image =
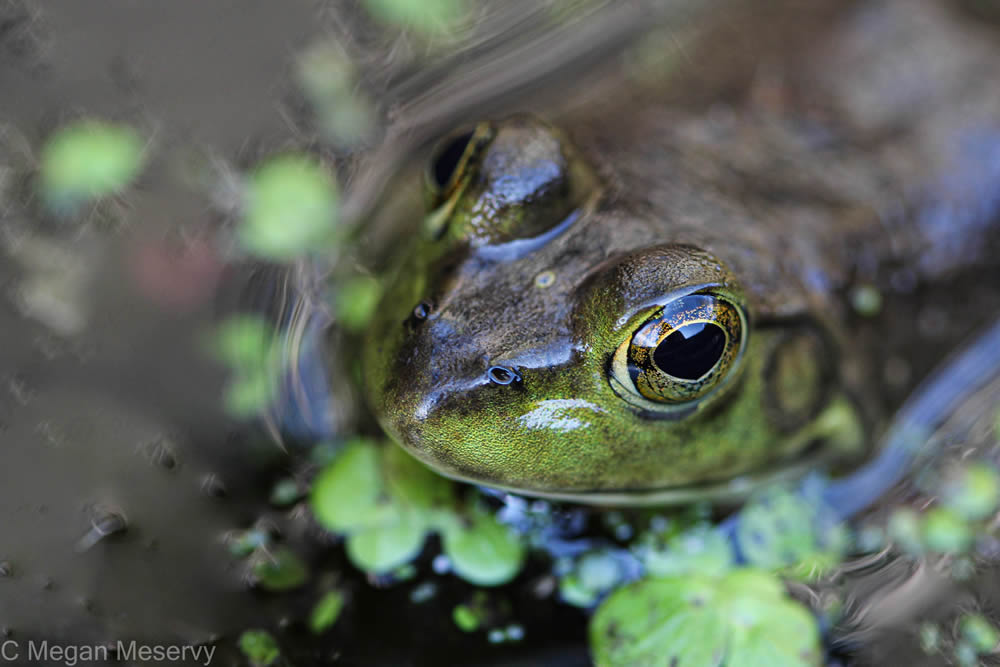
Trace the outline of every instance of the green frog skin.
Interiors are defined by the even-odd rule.
[[[660,503],[744,493],[757,482],[799,472],[819,458],[863,455],[870,441],[858,405],[867,388],[866,361],[847,339],[842,291],[856,278],[904,264],[917,280],[946,275],[958,265],[983,261],[995,228],[1000,155],[1000,85],[992,80],[961,89],[984,63],[1000,63],[1000,40],[963,25],[964,44],[954,45],[950,36],[967,17],[937,3],[884,3],[845,14],[803,51],[783,59],[784,85],[807,103],[746,104],[695,113],[670,109],[657,96],[639,92],[553,124],[526,114],[479,123],[441,141],[427,170],[428,205],[422,229],[389,285],[366,341],[362,359],[368,399],[386,431],[417,458],[446,476],[518,492],[602,504]],[[936,58],[947,43],[952,76],[924,89],[900,52],[920,63]],[[865,68],[847,79],[830,76],[861,59]],[[889,35],[871,34],[876,19],[901,26]]]

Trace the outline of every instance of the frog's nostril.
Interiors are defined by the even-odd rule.
[[[449,184],[465,153],[467,146],[474,135],[471,131],[456,136],[446,141],[436,152],[433,158],[431,171],[435,185],[442,190]]]
[[[513,369],[501,366],[491,366],[487,372],[487,376],[492,383],[500,385],[509,385],[513,383],[521,381],[521,376]]]
[[[425,320],[429,316],[430,312],[430,306],[424,302],[420,302],[414,308],[412,312],[413,318],[417,320]]]

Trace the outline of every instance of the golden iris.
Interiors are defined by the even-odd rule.
[[[639,326],[630,339],[621,344],[614,355],[613,376],[619,385],[642,398],[657,404],[681,404],[701,399],[721,385],[734,368],[744,345],[745,321],[738,306],[723,297],[711,294],[697,293],[678,298],[665,305]]]

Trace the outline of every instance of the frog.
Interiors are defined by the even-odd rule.
[[[637,91],[554,122],[529,112],[472,123],[440,141],[425,168],[426,207],[416,236],[386,290],[361,351],[365,393],[385,432],[417,458],[444,476],[527,495],[602,505],[643,505],[742,496],[765,482],[802,474],[822,460],[843,466],[871,455],[878,423],[872,358],[852,344],[844,293],[859,276],[883,276],[904,265],[911,280],[934,279],[977,264],[996,274],[985,249],[995,245],[998,212],[994,202],[998,88],[990,84],[964,94],[963,104],[947,105],[955,84],[921,89],[923,78],[872,38],[872,17],[897,26],[894,48],[928,64],[965,18],[953,5],[876,2],[820,31],[813,44],[775,65],[783,72],[780,99],[732,108],[670,108],[659,96]],[[1000,57],[996,39],[980,32],[943,65],[960,78]],[[867,67],[847,81],[830,75],[859,61]]]

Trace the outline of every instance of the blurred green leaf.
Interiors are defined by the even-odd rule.
[[[453,570],[462,578],[477,585],[486,586],[500,585],[512,579],[520,570],[524,556],[524,547],[516,535],[507,527],[501,524],[492,516],[477,511],[466,520],[458,522],[442,530],[444,551],[452,561]]]
[[[565,602],[572,605],[586,608],[594,604],[600,596],[622,582],[624,573],[618,561],[610,552],[594,551],[585,554],[576,562],[573,570],[560,579],[560,594]]]
[[[238,642],[241,650],[250,662],[256,667],[267,667],[275,663],[280,656],[280,650],[276,641],[268,632],[261,630],[247,630],[240,635]]]
[[[266,363],[271,358],[275,337],[272,325],[261,317],[241,314],[229,317],[220,324],[217,330],[215,349],[220,360],[236,369],[253,368]]]
[[[926,512],[922,519],[922,536],[925,544],[929,549],[941,553],[959,553],[967,550],[971,545],[974,537],[972,529],[964,519],[953,511],[943,507],[934,507]]]
[[[397,521],[398,512],[384,492],[383,483],[380,467],[378,447],[370,441],[359,439],[348,444],[327,468],[322,471],[314,481],[311,496],[311,504],[317,520],[328,529],[335,532],[345,532]]]
[[[373,15],[384,22],[430,34],[443,32],[467,11],[465,0],[365,0],[365,4]]]
[[[355,68],[350,60],[337,45],[325,42],[312,45],[303,51],[297,62],[296,73],[299,84],[311,104],[320,127],[326,138],[341,146],[351,147],[368,138],[373,131],[377,114],[368,98],[358,87]]]
[[[416,512],[404,512],[395,523],[379,526],[372,529],[354,533],[348,536],[346,546],[347,555],[355,566],[364,571],[379,574],[385,574],[415,558],[421,550],[426,536],[427,526],[422,516]]]
[[[595,663],[600,666],[663,665],[796,667],[817,665],[820,658],[819,632],[814,619],[806,609],[784,596],[783,586],[775,576],[759,570],[740,569],[719,578],[698,575],[644,579],[616,591],[598,609],[591,622],[590,641]]]
[[[452,615],[453,621],[458,628],[465,632],[473,632],[479,627],[481,620],[476,612],[471,607],[461,604],[454,607]]]
[[[867,284],[861,284],[852,289],[849,296],[852,306],[857,313],[865,317],[874,317],[881,312],[883,305],[883,298],[881,293],[877,287]]]
[[[960,622],[960,630],[962,635],[979,654],[984,654],[992,652],[1000,641],[1000,634],[994,624],[981,614],[970,613],[963,616]]]
[[[272,489],[269,499],[272,505],[279,507],[286,507],[298,501],[303,496],[303,490],[295,479],[285,479],[277,482]]]
[[[309,574],[308,569],[299,557],[288,548],[282,547],[270,552],[259,550],[253,568],[253,574],[258,584],[262,589],[274,592],[280,592],[294,589],[299,587],[307,581]]]
[[[975,463],[967,466],[949,478],[945,484],[942,494],[943,504],[968,520],[976,520],[985,519],[996,511],[1000,494],[1000,478],[994,467],[981,463]]]
[[[754,499],[742,509],[738,530],[740,548],[749,563],[759,567],[781,571],[788,575],[812,577],[821,573],[818,568],[825,564],[829,567],[837,564],[848,545],[849,537],[844,526],[824,514],[820,501],[786,489],[774,488]]]
[[[559,595],[564,602],[573,606],[584,608],[588,608],[596,603],[600,595],[600,591],[595,590],[586,586],[577,572],[573,571],[559,579]]]
[[[369,276],[356,276],[344,282],[335,292],[335,309],[338,321],[347,328],[354,331],[361,331],[366,328],[379,303],[382,292],[382,284],[376,279]]]
[[[234,315],[222,322],[216,331],[213,346],[216,357],[229,367],[231,375],[225,390],[224,401],[227,411],[235,417],[251,416],[259,413],[273,401],[278,392],[281,372],[275,334],[272,326],[261,317],[250,315]]]
[[[62,127],[47,140],[40,157],[40,182],[43,196],[48,203],[58,207],[74,205],[121,191],[138,175],[144,160],[144,142],[133,129],[96,120],[81,120]]]
[[[332,590],[324,594],[314,607],[311,613],[309,621],[309,627],[314,634],[320,634],[331,628],[336,622],[344,608],[345,600],[344,594],[338,590]]]
[[[673,536],[664,544],[659,544],[658,537],[648,533],[643,535],[633,549],[650,576],[666,576],[693,573],[705,574],[714,576],[723,574],[733,567],[732,549],[728,539],[711,525],[698,525]]]
[[[286,261],[308,253],[330,248],[336,241],[336,231],[339,195],[336,184],[324,166],[310,156],[298,154],[288,154],[272,158],[257,168],[248,182],[246,208],[243,223],[239,230],[239,239],[248,251],[262,258],[278,261]]]
[[[449,480],[435,473],[408,453],[402,447],[391,445],[385,448],[382,464],[392,495],[402,503],[412,508],[428,510],[433,508],[450,506],[454,503],[453,485]]]
[[[905,507],[895,510],[890,517],[887,528],[890,537],[911,555],[921,554],[924,548],[921,532],[921,517],[914,509]]]

